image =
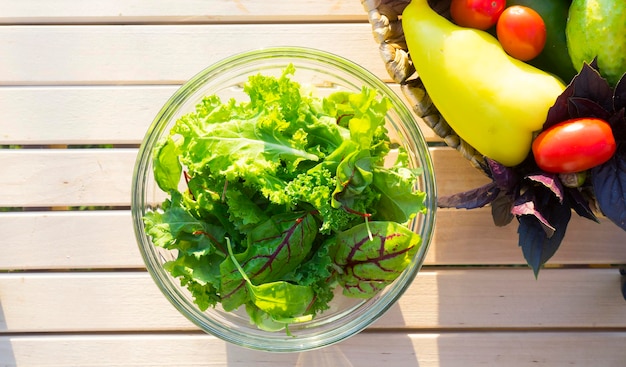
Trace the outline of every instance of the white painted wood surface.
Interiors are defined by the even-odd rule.
[[[3,67],[0,71],[0,85],[61,85],[180,84],[211,64],[235,53],[271,46],[299,45],[316,48],[346,56],[384,79],[389,80],[378,52],[378,47],[371,34],[371,27],[366,23],[323,23],[303,24],[280,23],[276,24],[142,25],[79,25],[39,26],[9,25],[0,27],[0,53],[3,57]]]
[[[72,145],[91,144],[140,144],[148,128],[160,109],[180,86],[179,84],[170,85],[46,86],[0,87],[0,100],[2,104],[0,111],[0,145],[5,144],[68,144]],[[430,141],[442,140],[422,122],[421,126],[426,139]],[[395,84],[389,84],[396,93],[402,96],[399,86]]]
[[[66,366],[105,367],[115,366],[170,367],[206,366],[211,367],[273,367],[277,366],[310,367],[350,367],[390,365],[408,367],[441,366],[517,366],[521,367],[542,366],[622,366],[626,353],[624,347],[626,336],[619,332],[603,332],[593,333],[576,331],[524,332],[453,332],[431,333],[366,331],[339,344],[321,350],[305,353],[272,355],[225,344],[213,337],[196,333],[131,334],[27,336],[0,337],[0,357],[8,355],[13,365],[49,367]]]
[[[270,0],[234,0],[230,1],[218,0],[151,0],[147,6],[145,0],[111,0],[107,1],[81,0],[57,0],[53,2],[37,0],[0,0],[0,7],[0,23],[46,24],[63,23],[123,23],[146,22],[178,22],[182,23],[205,22],[211,23],[238,22],[332,22],[365,21],[367,17],[359,1],[345,0],[304,0],[292,1]]]
[[[620,275],[612,269],[544,269],[540,275],[541,281],[536,281],[532,273],[523,268],[509,269],[456,269],[434,270],[424,269],[398,303],[370,328],[381,329],[435,330],[517,329],[534,330],[538,329],[589,328],[613,329],[626,327],[626,308],[619,290]],[[162,295],[146,272],[116,272],[9,274],[0,275],[0,291],[6,299],[2,305],[5,323],[0,322],[0,331],[16,333],[42,332],[139,331],[152,331],[197,330],[195,326],[177,312]],[[519,305],[534,306],[525,308]]]
[[[136,245],[128,207],[132,169],[139,142],[161,106],[183,82],[213,62],[237,52],[271,45],[297,45],[319,48],[355,60],[389,83],[360,0],[58,0],[0,0],[0,147],[0,157],[0,366],[358,366],[441,367],[486,365],[509,366],[623,366],[626,357],[626,303],[619,292],[621,279],[616,265],[626,263],[626,233],[604,220],[599,224],[574,217],[560,250],[536,280],[524,264],[513,225],[498,229],[491,224],[489,209],[472,211],[440,210],[426,265],[408,291],[389,312],[364,332],[339,344],[313,352],[290,354],[269,354],[236,347],[205,334],[174,310],[148,276]],[[440,196],[482,185],[487,180],[450,148],[432,147]],[[428,141],[440,140],[421,124]],[[101,206],[108,210],[80,210]],[[112,150],[91,145],[113,145]]]

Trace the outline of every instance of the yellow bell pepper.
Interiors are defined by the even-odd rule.
[[[403,11],[402,23],[409,52],[419,75],[431,99],[442,115],[457,134],[482,154],[506,166],[519,165],[529,154],[534,132],[541,129],[546,118],[548,110],[565,88],[564,84],[556,77],[509,56],[493,36],[483,31],[457,26],[432,10],[426,0],[413,0]]]

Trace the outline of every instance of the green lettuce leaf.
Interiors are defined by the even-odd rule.
[[[227,311],[244,307],[252,322],[265,331],[287,329],[290,323],[307,321],[330,307],[337,286],[342,286],[346,295],[369,298],[390,283],[405,269],[421,242],[420,238],[405,226],[405,222],[424,211],[424,193],[416,191],[415,184],[420,171],[409,169],[407,153],[394,147],[395,162],[388,157],[392,147],[384,121],[391,102],[365,86],[359,92],[337,91],[324,98],[315,97],[313,88],[304,88],[290,78],[295,71],[291,65],[278,77],[254,75],[244,83],[243,90],[249,97],[248,101],[222,100],[215,95],[204,97],[193,112],[180,117],[154,151],[153,170],[158,186],[169,195],[160,208],[146,213],[143,222],[153,244],[175,252],[176,258],[164,264],[164,268],[188,288],[201,310],[220,304]]]

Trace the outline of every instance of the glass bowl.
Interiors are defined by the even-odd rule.
[[[421,267],[431,240],[436,208],[436,190],[431,158],[427,145],[414,117],[399,97],[382,81],[365,69],[339,56],[318,50],[296,47],[279,47],[256,50],[232,56],[206,68],[178,89],[162,108],[147,131],[137,157],[132,185],[132,214],[136,239],[148,271],[161,291],[177,310],[203,330],[233,344],[253,349],[277,352],[295,352],[315,349],[330,345],[358,333],[382,316],[399,298],[409,286]],[[167,195],[158,187],[153,174],[153,151],[180,117],[195,110],[195,106],[207,95],[218,95],[223,101],[248,97],[242,92],[242,86],[249,76],[258,74],[279,76],[290,63],[296,70],[291,79],[303,85],[313,86],[319,98],[339,90],[359,92],[364,85],[390,99],[391,107],[386,116],[386,127],[392,140],[402,146],[408,152],[409,167],[424,169],[414,189],[425,193],[426,214],[418,214],[411,223],[411,229],[422,237],[422,244],[405,270],[393,282],[369,299],[346,297],[337,291],[328,309],[308,321],[290,324],[288,334],[284,331],[265,331],[250,323],[250,319],[243,307],[227,313],[218,305],[202,312],[187,289],[164,268],[164,262],[176,259],[176,252],[155,246],[144,225],[143,219],[147,212],[158,211]],[[185,183],[181,177],[181,187]]]

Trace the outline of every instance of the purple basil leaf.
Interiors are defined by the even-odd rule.
[[[580,216],[591,220],[595,222],[600,222],[596,216],[589,205],[589,200],[576,188],[567,188],[568,199],[569,203],[573,210]]]
[[[547,218],[543,216],[531,195],[525,195],[525,198],[530,200],[521,200],[521,198],[517,200],[511,210],[511,213],[519,217],[524,217],[529,216],[534,218],[541,226],[545,236],[549,238],[556,232],[556,228],[551,225]]]
[[[333,260],[336,266],[341,270],[338,275],[338,282],[342,285],[344,294],[351,297],[368,298],[372,296],[395,280],[411,262],[413,257],[421,245],[421,237],[403,225],[390,221],[372,222],[360,224],[338,234],[336,250]]]
[[[279,214],[260,224],[249,232],[246,252],[234,255],[253,284],[258,284],[276,281],[286,274],[294,270],[308,255],[318,231],[318,225],[312,215],[308,213],[288,212],[290,213]],[[225,310],[230,311],[249,301],[249,297],[245,281],[230,256],[220,264],[220,271],[222,275],[221,288],[222,304]]]
[[[518,181],[518,177],[514,169],[510,167],[507,167],[491,159],[486,159],[488,165],[491,172],[491,175],[497,186],[507,191],[512,190],[516,186]]]
[[[577,74],[563,92],[556,100],[554,104],[549,110],[543,128],[546,129],[558,123],[579,115],[576,106],[570,102],[570,98],[587,98],[599,104],[601,108],[607,111],[611,111],[613,107],[613,92],[609,84],[598,72],[596,59],[590,65],[584,64],[579,74]]]
[[[533,270],[536,278],[540,269],[557,251],[564,237],[571,215],[571,209],[566,205],[559,204],[551,199],[552,203],[540,208],[542,213],[549,219],[555,229],[553,236],[548,236],[544,229],[544,225],[538,221],[536,217],[532,215],[523,215],[518,217],[519,223],[518,231],[519,237],[519,245],[528,264]]]
[[[626,142],[626,117],[625,119],[626,109],[622,108],[616,112],[612,115],[608,121],[612,128],[613,133],[614,137],[617,142]]]
[[[583,64],[578,80],[576,80],[574,93],[573,97],[579,97],[590,98],[599,103],[601,107],[608,111],[612,110],[613,106],[613,92],[610,85],[593,66]],[[592,65],[596,65],[593,62]]]
[[[471,209],[483,207],[493,201],[498,195],[500,190],[494,181],[478,188],[448,196],[438,198],[438,206],[442,208]]]
[[[526,177],[528,179],[537,183],[539,183],[550,190],[558,199],[561,204],[564,197],[563,186],[558,178],[557,174],[542,173],[540,174],[530,175]]]
[[[620,79],[616,85],[614,90],[613,99],[613,107],[614,111],[618,111],[622,109],[626,109],[626,73]]]
[[[548,111],[547,117],[545,122],[543,128],[546,129],[558,123],[569,119],[569,98],[574,95],[575,83],[578,77],[577,74],[563,92],[562,94],[557,97],[554,104]]]
[[[626,230],[626,146],[621,146],[619,153],[616,153],[610,160],[603,164],[592,169],[592,183],[597,202],[602,213],[622,229]]]
[[[596,102],[588,98],[578,97],[573,97],[569,99],[571,108],[570,109],[570,118],[585,117],[594,117],[606,120],[610,118],[611,114],[606,110],[602,106]]]
[[[511,212],[513,206],[513,202],[510,196],[506,195],[499,195],[491,204],[491,209],[494,225],[499,226],[505,226],[509,224],[515,216]]]

